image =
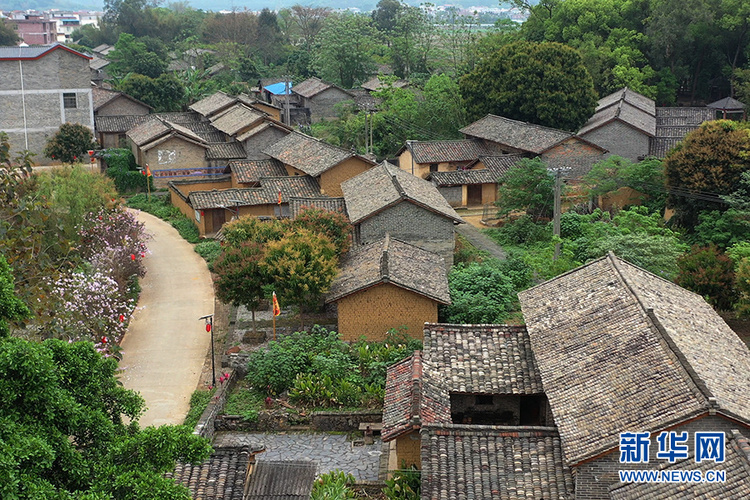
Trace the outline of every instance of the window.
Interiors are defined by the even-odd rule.
[[[65,109],[73,109],[77,108],[77,99],[75,93],[63,93],[63,104]]]
[[[429,169],[430,172],[437,172],[438,170],[438,164],[434,163],[432,164],[430,164]]]
[[[491,395],[476,395],[475,404],[478,405],[492,405],[493,403],[493,396]]]

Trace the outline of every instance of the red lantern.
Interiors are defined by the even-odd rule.
[[[210,333],[211,331],[211,325],[212,324],[208,323],[206,325],[206,331]]]
[[[121,314],[119,316],[119,321],[122,322],[124,321],[124,316],[125,315]]]
[[[135,254],[131,254],[131,261],[135,261],[136,257]]]

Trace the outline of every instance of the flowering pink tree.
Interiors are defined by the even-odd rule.
[[[98,212],[88,214],[78,230],[80,240],[79,249],[81,256],[89,262],[94,269],[107,274],[117,282],[121,291],[126,292],[131,284],[133,277],[142,277],[146,274],[142,259],[146,256],[147,248],[145,242],[147,238],[143,223],[138,222],[133,214],[120,209],[109,210],[103,209]]]

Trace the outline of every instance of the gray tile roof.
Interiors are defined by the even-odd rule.
[[[619,101],[614,105],[603,108],[595,113],[578,132],[578,136],[584,136],[588,133],[614,121],[618,121],[626,124],[638,130],[651,137],[655,136],[656,132],[656,117],[625,101]]]
[[[309,208],[313,208],[325,210],[333,212],[338,212],[346,215],[346,207],[343,197],[309,197],[305,198],[301,197],[291,197],[289,201],[291,217],[294,218],[304,209]]]
[[[96,132],[105,133],[123,133],[151,119],[152,115],[115,115],[111,116],[95,116],[95,126]]]
[[[384,84],[377,75],[361,85],[362,88],[369,91],[375,91],[380,90],[386,86]],[[403,88],[409,85],[408,81],[402,79],[398,79],[391,85],[395,88]]]
[[[54,43],[50,45],[30,46],[6,46],[0,47],[0,60],[6,59],[13,60],[27,60],[36,59],[45,55],[50,52],[58,49],[66,51],[86,59],[92,59],[92,57],[74,50],[59,43]]]
[[[458,222],[464,222],[432,183],[419,178],[392,165],[387,162],[382,163],[341,184],[349,217],[353,224],[357,224],[380,211],[403,201],[408,201]]]
[[[291,197],[312,197],[320,195],[320,189],[316,180],[308,176],[284,176],[280,177],[260,177],[260,187],[252,188],[236,188],[206,191],[193,191],[188,197],[188,201],[195,210],[241,206],[249,206],[269,204],[277,204],[279,195],[281,193],[282,204],[287,203]]]
[[[248,446],[238,448],[216,448],[210,458],[198,465],[178,462],[174,472],[165,474],[166,478],[173,478],[176,482],[185,486],[190,490],[191,498],[198,500],[243,500],[245,476],[251,451]]]
[[[541,379],[528,334],[525,326],[486,325],[426,324],[424,334],[424,360],[435,367],[437,377],[444,381],[449,392],[481,394],[540,394],[544,392]]]
[[[550,499],[561,500],[574,498],[574,483],[571,471],[563,462],[561,441],[555,429],[547,427],[516,427],[447,425],[428,425],[422,428],[422,499],[429,500],[456,499],[496,499],[501,500]]]
[[[298,132],[293,132],[262,151],[264,153],[311,176],[316,177],[354,155],[352,152],[328,144],[314,138]]]
[[[595,110],[597,112],[605,108],[624,102],[652,116],[656,115],[656,110],[655,102],[651,99],[626,87],[600,99]]]
[[[94,112],[103,106],[119,97],[130,100],[147,108],[152,109],[150,106],[122,92],[98,87],[94,87],[92,90],[92,95],[94,107]]]
[[[224,159],[231,159],[246,158],[246,153],[244,148],[241,143],[236,141],[232,142],[228,142],[210,143],[205,157],[210,160],[215,159],[219,160]]]
[[[280,191],[282,195],[282,202],[287,204],[291,197],[311,197],[320,196],[320,186],[315,178],[308,176],[279,176],[275,177],[261,177],[260,182],[262,187],[272,194],[276,201],[278,197]]]
[[[633,483],[623,484],[610,488],[610,499],[615,500],[682,500],[705,499],[743,499],[750,498],[750,442],[735,429],[732,438],[725,443],[725,462],[717,465],[712,461],[695,462],[694,453],[686,459],[672,464],[666,463],[659,466],[658,470],[676,471],[701,471],[704,475],[707,470],[720,470],[726,472],[726,482],[708,482],[677,484],[665,482],[661,483]]]
[[[438,186],[472,185],[475,184],[492,184],[497,183],[499,178],[503,176],[521,157],[514,155],[511,158],[503,158],[504,166],[499,168],[493,164],[501,162],[489,161],[492,164],[483,169],[462,169],[446,172],[433,172],[429,175],[428,179]],[[483,162],[490,157],[482,157]]]
[[[182,125],[168,121],[155,115],[146,115],[152,118],[127,131],[127,135],[137,146],[142,147],[168,135],[179,135],[186,139],[203,145],[207,147],[206,141],[201,137]]]
[[[538,155],[574,135],[569,132],[518,121],[503,117],[489,114],[483,118],[463,128],[459,131],[469,137],[474,137],[530,153]]]
[[[236,104],[227,110],[211,118],[212,125],[219,130],[229,135],[234,135],[252,126],[264,118],[265,114],[259,111],[241,104]]]
[[[326,302],[333,302],[357,292],[382,283],[388,283],[429,298],[443,304],[450,304],[450,295],[444,261],[441,256],[386,236],[384,239],[366,246],[356,252],[349,254],[341,263],[339,273],[332,284]]]
[[[316,77],[312,77],[301,82],[293,87],[292,92],[306,98],[311,98],[320,93],[331,88],[336,88],[344,92],[349,92],[331,83],[325,82]]]
[[[317,463],[312,461],[268,461],[260,459],[256,464],[253,473],[248,480],[248,493],[244,500],[309,500],[314,480],[317,474]]]
[[[265,116],[262,121],[257,124],[253,127],[237,135],[237,139],[241,141],[245,141],[269,128],[274,128],[288,134],[293,130],[290,127],[267,116]]]
[[[750,351],[702,298],[610,254],[586,265],[518,294],[548,399],[559,429],[567,459],[572,465],[617,446],[619,433],[625,430],[654,431],[705,413],[709,410],[709,397],[716,399],[717,411],[750,423]]]
[[[282,163],[274,159],[266,159],[264,160],[249,160],[233,161],[229,162],[229,167],[231,171],[235,176],[238,183],[247,184],[254,184],[259,182],[261,177],[269,177],[286,176],[287,172]]]
[[[715,119],[715,111],[706,107],[657,107],[656,112],[656,136],[650,142],[649,155],[662,158],[675,146],[684,139],[688,133],[699,128],[703,122]]]
[[[493,155],[493,151],[488,148],[480,141],[469,139],[463,140],[425,141],[407,141],[406,147],[412,152],[415,163],[423,164],[430,163],[457,162],[467,162],[478,159],[481,156]]]
[[[745,104],[731,97],[726,97],[717,101],[707,104],[706,107],[716,110],[727,111],[733,111],[737,112],[745,109]]]
[[[109,65],[111,61],[94,56],[90,62],[89,65],[92,70],[99,70]]]

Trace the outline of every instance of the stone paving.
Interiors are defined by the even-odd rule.
[[[382,444],[379,438],[375,439],[374,444],[370,445],[353,446],[347,435],[320,433],[277,433],[273,434],[263,433],[217,432],[214,437],[213,446],[218,447],[237,446],[255,444],[265,444],[266,451],[258,455],[256,460],[311,460],[318,463],[318,473],[324,473],[337,469],[351,474],[359,481],[377,481]]]

